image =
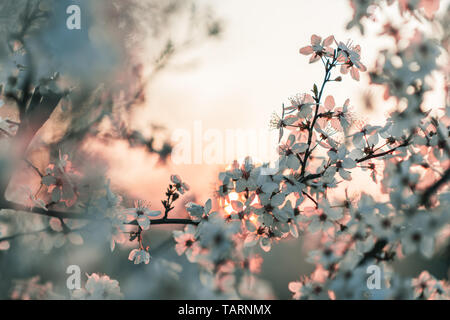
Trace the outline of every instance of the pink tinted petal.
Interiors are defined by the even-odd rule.
[[[313,207],[305,207],[304,210],[304,214],[307,216],[312,216],[316,211],[317,210]]]
[[[350,69],[350,73],[353,79],[357,81],[361,80],[360,79],[359,72],[357,68],[353,67]]]
[[[334,36],[332,35],[330,36],[325,39],[324,38],[323,45],[324,46],[329,46],[333,43],[334,39]]]
[[[58,218],[51,218],[49,222],[49,224],[52,230],[59,232],[61,232],[63,230],[61,222]]]
[[[130,253],[128,259],[131,261],[133,261],[135,257],[138,252],[138,249],[133,249]]]
[[[347,74],[348,72],[348,66],[346,65],[342,65],[340,69],[340,72],[343,74]]]
[[[137,218],[137,220],[139,225],[143,230],[147,230],[149,228],[150,224],[150,219],[146,216],[141,216]]]
[[[260,246],[263,251],[268,252],[271,250],[271,241],[267,238],[262,238],[260,242]]]
[[[320,45],[321,41],[321,37],[316,35],[312,35],[311,38],[311,44],[314,45]]]
[[[295,282],[290,282],[288,286],[289,290],[294,293],[300,290],[302,287],[303,286],[301,282],[297,281]]]
[[[243,204],[239,201],[232,201],[231,204],[234,211],[238,212],[242,211],[243,207]]]
[[[340,130],[340,123],[339,119],[335,118],[334,118],[332,119],[331,119],[330,123],[333,128],[337,130]]]
[[[314,103],[314,101],[313,97],[309,94],[305,94],[304,98],[304,102],[307,103]]]
[[[440,5],[440,1],[438,0],[421,0],[420,4],[419,2],[419,7],[423,7],[425,12],[425,16],[429,19],[433,19],[434,15],[434,13],[438,10]]]
[[[327,96],[325,100],[324,105],[328,110],[331,110],[335,105],[335,101],[333,97],[334,96],[328,95],[330,96]]]
[[[180,244],[180,243],[176,245],[175,248],[176,251],[179,256],[181,256],[185,251],[187,249],[185,245],[184,244]]]
[[[325,50],[325,54],[330,57],[333,57],[334,55],[334,49],[329,47],[326,47]]]
[[[314,53],[311,57],[309,61],[309,63],[313,63],[319,60],[320,58],[318,55]]]
[[[304,55],[308,55],[314,52],[312,47],[310,46],[306,46],[302,48],[299,50],[299,54],[300,53]]]
[[[320,128],[325,127],[328,121],[328,120],[324,118],[321,118],[317,119],[317,125],[318,123]]]

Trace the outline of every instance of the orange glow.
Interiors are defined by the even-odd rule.
[[[225,212],[225,216],[227,217],[231,216],[232,213],[236,213],[231,204],[231,201],[239,201],[243,203],[247,202],[246,201],[244,193],[240,194],[234,191],[228,194],[228,197],[222,198],[219,201],[219,205],[223,208]],[[252,223],[256,225],[257,221],[257,217],[256,215],[252,213],[248,218]],[[256,195],[251,204],[252,205],[259,203],[259,199],[257,195]],[[246,208],[245,204],[242,209],[243,210],[247,209]]]
[[[219,201],[220,205],[224,210],[227,216],[230,216],[234,211],[234,210],[231,204],[231,201],[241,200],[239,195],[238,193],[233,191],[228,194],[228,197],[224,198]]]

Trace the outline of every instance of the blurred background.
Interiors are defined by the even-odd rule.
[[[381,23],[367,23],[364,37],[357,29],[347,30],[346,25],[353,15],[348,1],[318,0],[314,1],[236,0],[170,0],[76,1],[43,1],[44,9],[52,12],[47,21],[35,29],[28,42],[36,67],[36,79],[60,72],[64,86],[72,89],[70,100],[62,101],[52,118],[38,134],[30,151],[30,157],[35,165],[44,170],[52,153],[62,150],[70,155],[75,150],[83,151],[73,155],[74,165],[83,168],[91,167],[111,180],[111,186],[132,198],[149,200],[153,209],[158,210],[171,174],[179,174],[191,187],[191,191],[178,203],[174,215],[184,216],[184,203],[193,200],[202,202],[212,197],[218,182],[217,175],[230,162],[177,164],[172,162],[169,155],[176,142],[172,140],[174,130],[182,130],[194,134],[195,123],[200,121],[204,132],[211,128],[224,135],[227,130],[269,131],[269,120],[274,111],[280,113],[282,103],[288,103],[288,97],[311,90],[314,83],[321,83],[323,72],[321,64],[308,64],[308,58],[299,54],[299,48],[308,45],[313,33],[324,38],[332,34],[339,41],[351,40],[362,47],[362,61],[369,69],[374,66],[378,50],[393,44],[389,38],[379,36]],[[133,299],[195,298],[214,297],[213,293],[200,290],[196,266],[177,256],[169,242],[171,228],[157,226],[149,233],[150,249],[153,259],[149,265],[132,265],[127,259],[129,250],[118,248],[111,253],[108,244],[97,233],[96,227],[83,234],[86,246],[70,245],[44,252],[27,241],[11,241],[9,250],[0,252],[0,298],[9,298],[15,279],[24,279],[39,275],[41,284],[51,280],[57,293],[67,294],[65,284],[67,265],[78,264],[85,273],[100,272],[118,280],[126,297]],[[305,262],[305,252],[319,240],[312,238],[307,241],[289,239],[274,246],[271,252],[265,255],[260,276],[274,291],[266,296],[283,299],[291,298],[287,283],[313,271],[313,266]],[[332,94],[337,104],[343,104],[348,97],[358,119],[381,123],[394,102],[381,99],[383,92],[369,87],[368,75],[363,73],[358,83],[346,76],[341,83],[330,83],[325,94]],[[426,267],[438,278],[448,278],[448,257],[431,262],[418,257],[411,257],[398,263],[399,273],[414,277]],[[0,30],[4,46],[8,43],[7,33],[20,24],[19,9],[26,5],[26,1],[5,1],[0,6]],[[21,55],[10,57],[5,46],[1,47],[0,79],[3,83],[24,59]],[[66,7],[75,3],[81,7],[81,30],[69,30],[66,26]],[[375,194],[379,191],[367,176],[362,175],[348,185],[350,193],[359,191],[364,186],[365,191]],[[443,79],[436,76],[434,90],[429,97],[430,103],[443,106]],[[168,264],[160,257],[183,265],[182,277],[191,281],[176,281],[171,272],[176,266]],[[0,110],[0,117],[17,117],[14,106],[6,104]],[[29,171],[26,179],[17,174],[18,181],[25,179],[32,190],[40,182]],[[99,87],[108,88],[114,93],[111,97],[102,97]],[[119,128],[123,134],[110,140],[111,128]],[[107,120],[102,113],[108,108],[115,115]],[[444,14],[449,2],[443,1],[439,14]],[[102,107],[98,109],[92,99],[100,99]],[[27,224],[32,226],[34,217],[29,216]]]

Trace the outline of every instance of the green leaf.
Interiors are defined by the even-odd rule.
[[[315,95],[316,98],[318,95],[318,89],[316,84],[314,84],[313,88],[313,92]]]

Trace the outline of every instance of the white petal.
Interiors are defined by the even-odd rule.
[[[143,230],[147,230],[149,228],[150,224],[150,219],[146,216],[141,216],[137,218],[137,220],[139,225]]]
[[[346,169],[350,169],[356,167],[356,161],[350,158],[345,158],[342,163],[344,168]]]
[[[275,194],[271,199],[271,205],[275,207],[279,207],[284,202],[285,198],[285,196],[281,193],[277,193],[279,194]]]
[[[150,209],[147,213],[148,217],[149,216],[155,217],[160,215],[161,213],[161,211],[150,211]]]

